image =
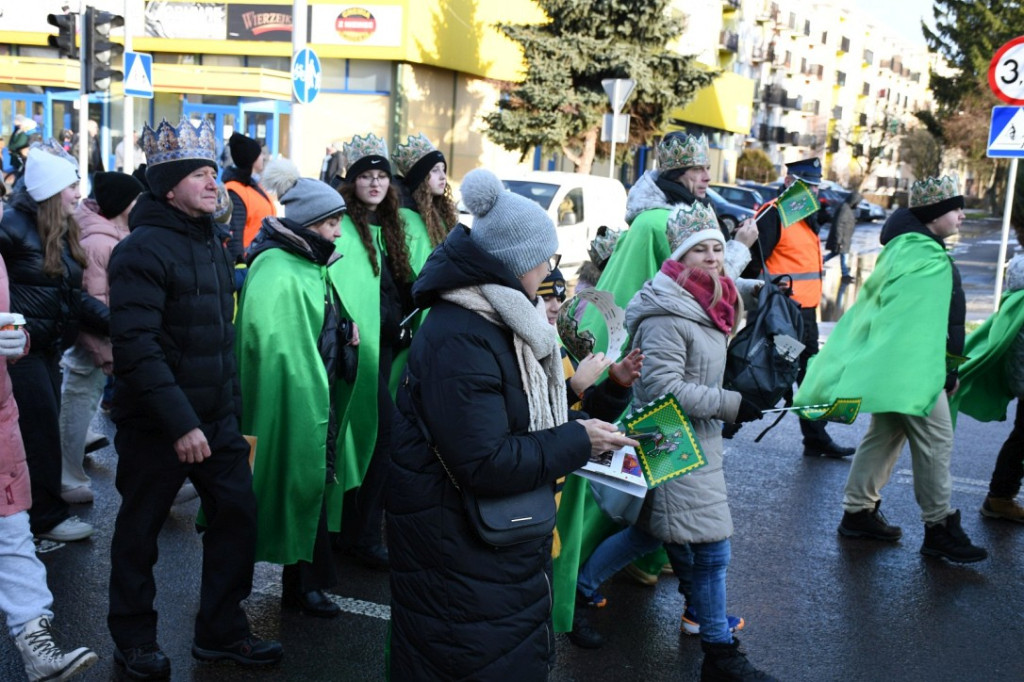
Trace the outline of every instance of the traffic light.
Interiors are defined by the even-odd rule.
[[[50,35],[47,40],[49,46],[57,48],[60,52],[60,56],[75,59],[79,59],[79,51],[75,44],[76,26],[76,15],[71,13],[64,14],[48,14],[47,18],[48,24],[58,27],[58,36]]]
[[[85,92],[108,91],[112,82],[119,82],[123,80],[123,72],[111,68],[111,60],[123,54],[124,50],[123,46],[109,41],[110,29],[125,25],[122,16],[88,6],[85,11],[83,33],[86,37],[84,69],[84,80]]]

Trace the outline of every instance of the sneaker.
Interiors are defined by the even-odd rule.
[[[591,625],[587,619],[579,615],[575,615],[572,630],[566,634],[571,643],[578,647],[586,649],[597,649],[602,647],[605,642],[605,638]]]
[[[961,527],[959,510],[952,513],[939,523],[925,525],[925,537],[920,551],[923,555],[941,557],[957,563],[972,563],[986,559],[988,555],[985,549],[972,545],[970,540]]]
[[[735,639],[730,643],[719,643],[701,642],[704,653],[700,678],[702,682],[752,682],[756,681],[765,682],[778,682],[776,678],[758,669],[751,664],[743,651],[739,650],[739,641]]]
[[[901,528],[889,524],[880,511],[880,500],[877,500],[873,509],[856,512],[845,511],[837,530],[839,534],[849,537],[863,537],[892,542],[898,541],[902,536]]]
[[[999,498],[987,496],[980,510],[981,514],[986,517],[1007,520],[1019,523],[1024,523],[1024,507],[1020,506],[1014,499]]]
[[[233,661],[244,666],[267,666],[276,664],[282,659],[283,651],[281,644],[273,640],[262,640],[251,634],[244,638],[232,643],[221,645],[202,646],[194,641],[191,648],[192,656],[198,660],[212,662],[226,660]]]
[[[198,498],[198,493],[193,484],[189,481],[185,481],[179,490],[174,499],[172,506],[183,504]]]
[[[686,605],[681,620],[681,631],[688,635],[700,635],[700,625],[696,613],[690,605]],[[727,614],[727,620],[729,631],[732,633],[741,630],[745,627],[745,620],[741,617]]]
[[[644,571],[631,563],[625,567],[624,572],[637,583],[647,586],[653,586],[657,584],[659,578],[659,574],[651,574]]]
[[[115,646],[113,656],[115,662],[123,671],[126,676],[138,680],[158,680],[170,678],[171,668],[170,661],[157,644],[153,642],[142,646],[122,649]]]
[[[586,594],[577,586],[576,595],[576,604],[581,606],[593,608],[604,608],[607,604],[607,599],[600,593],[596,591],[589,595]]]
[[[41,533],[36,534],[38,538],[46,540],[52,540],[58,542],[67,542],[83,540],[91,536],[95,530],[90,524],[83,522],[76,516],[71,516],[49,530]]]
[[[97,654],[85,647],[80,647],[71,651],[65,651],[54,642],[49,617],[41,616],[27,623],[25,629],[14,639],[21,656],[28,679],[32,682],[65,680],[93,665],[98,659]]]
[[[74,487],[64,490],[60,494],[61,498],[68,504],[88,504],[94,502],[94,495],[90,486],[83,485]]]

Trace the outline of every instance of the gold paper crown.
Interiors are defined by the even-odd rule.
[[[721,232],[713,209],[698,201],[690,205],[681,205],[672,211],[666,223],[666,230],[670,248],[674,251],[688,239],[698,233],[707,230],[713,230]]]
[[[380,156],[386,160],[389,157],[386,143],[371,132],[364,138],[359,135],[354,136],[352,140],[343,144],[343,149],[346,162],[346,168],[350,168],[354,164],[361,159],[368,156]]]
[[[605,264],[610,257],[618,241],[622,234],[622,231],[604,226],[600,226],[595,237],[591,242],[588,250],[588,254],[595,265],[600,268]]]
[[[144,124],[140,140],[140,144],[145,153],[148,166],[152,167],[168,162],[193,159],[210,161],[215,164],[217,156],[215,134],[211,124],[205,119],[200,122],[198,129],[187,117],[182,116],[178,126],[174,127],[164,118],[155,130],[149,127],[148,123]]]
[[[78,159],[65,150],[62,144],[52,137],[44,142],[39,140],[30,144],[30,149],[39,149],[52,155],[57,156],[69,162],[78,170],[79,166]]]
[[[695,136],[687,134],[669,134],[658,143],[656,155],[660,170],[667,170],[697,166],[710,166],[708,142],[705,135]]]
[[[407,144],[398,144],[393,152],[392,160],[399,175],[406,176],[415,164],[426,155],[437,150],[427,137],[421,133],[416,136],[408,136]]]
[[[909,204],[913,208],[933,204],[962,195],[960,194],[958,174],[954,173],[939,178],[931,177],[916,182],[911,186]]]

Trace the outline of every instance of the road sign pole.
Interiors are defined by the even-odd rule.
[[[611,140],[609,166],[609,178],[614,178],[615,174],[616,145],[617,133],[618,112],[615,112],[612,117],[611,126]]]
[[[1011,215],[1015,190],[1015,181],[1017,176],[1018,160],[1016,157],[1011,159],[1009,170],[1002,225],[1002,232],[996,270],[993,311],[998,311],[1002,290],[1009,235]]]
[[[291,159],[298,168],[302,169],[302,131],[303,103],[293,94],[291,112],[289,122],[289,152]],[[307,0],[293,0],[292,23],[293,31],[292,50],[293,56],[306,48],[307,20]],[[305,68],[309,68],[308,60]]]
[[[122,159],[123,166],[121,170],[129,174],[133,172],[135,168],[134,120],[133,97],[125,93],[123,100],[122,143],[123,152]],[[122,14],[124,18],[124,59],[127,63],[128,54],[132,51],[132,36],[134,24],[131,8],[135,3],[130,0],[124,0]],[[129,77],[128,64],[123,62],[122,69],[125,79]]]

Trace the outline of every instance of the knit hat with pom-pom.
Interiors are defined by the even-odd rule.
[[[282,158],[274,160],[267,164],[261,177],[261,182],[265,188],[276,194],[279,202],[283,205],[286,218],[294,221],[305,227],[313,226],[333,216],[343,213],[347,207],[344,200],[338,191],[321,181],[300,177],[298,169],[292,161]]]
[[[470,236],[475,243],[502,263],[518,278],[547,260],[556,253],[559,245],[554,223],[544,210],[534,201],[506,190],[500,180],[491,172],[485,169],[476,169],[466,175],[461,186],[462,201],[474,217]]]

